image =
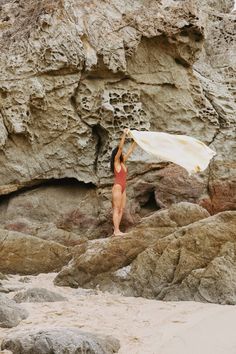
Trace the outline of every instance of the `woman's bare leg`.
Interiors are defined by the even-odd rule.
[[[112,195],[113,213],[113,217],[114,233],[115,235],[122,234],[119,228],[122,215],[120,217],[120,211],[122,203],[122,190],[121,186],[117,184],[118,185],[114,185],[112,189]]]
[[[124,209],[126,204],[126,192],[125,190],[122,194],[122,190],[120,185],[115,185],[112,190],[113,202],[113,217],[114,231],[114,235],[120,235],[125,234],[121,232],[119,228],[120,227],[120,223],[122,218]]]
[[[121,205],[119,211],[119,226],[123,215],[123,214],[126,203],[126,190],[122,193],[121,200]]]

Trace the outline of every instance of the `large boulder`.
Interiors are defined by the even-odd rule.
[[[82,273],[77,273],[78,278],[73,278],[75,273],[67,274],[67,278],[62,278],[66,285],[73,285],[74,279],[87,288],[98,288],[103,291],[122,294],[128,296],[139,296],[167,301],[190,300],[226,304],[236,304],[236,234],[236,212],[227,211],[197,221],[182,227],[171,233],[159,238],[150,245],[131,262],[126,264],[122,267],[99,273],[83,277]],[[155,226],[152,220],[150,228],[154,233]],[[144,225],[148,234],[149,228],[145,220]],[[160,229],[156,228],[158,234]],[[59,276],[63,274],[63,269]]]
[[[57,271],[61,269],[63,265],[67,264],[71,258],[70,250],[66,247],[55,242],[42,240],[36,237],[31,236],[16,232],[0,229],[0,271],[7,273],[28,274],[46,273],[48,272]]]
[[[155,245],[149,248],[139,255],[132,264],[127,280],[131,289],[133,289],[133,295],[153,298],[165,300],[191,300],[236,304],[236,275],[235,277],[236,261],[235,253],[236,247],[236,212],[223,212],[214,216],[196,222],[183,228],[164,238],[157,241]]]
[[[4,295],[0,295],[0,327],[7,328],[9,328],[17,326],[22,320],[27,318],[29,316],[28,315],[27,311],[18,305],[17,305],[15,301],[9,299]]]
[[[56,285],[67,285],[75,287],[84,286],[99,274],[111,272],[128,265],[142,252],[153,244],[159,239],[164,237],[172,233],[180,227],[191,223],[197,220],[208,217],[209,213],[204,209],[196,205],[189,203],[180,203],[166,210],[159,211],[148,217],[142,219],[136,228],[122,236],[117,236],[104,239],[89,241],[73,248],[73,258],[71,262],[60,271],[55,280]]]
[[[76,353],[99,354],[111,354],[118,353],[120,346],[118,340],[110,336],[100,336],[90,333],[83,332],[75,328],[69,328],[65,327],[65,328],[34,329],[25,331],[26,330],[21,330],[13,332],[7,335],[2,342],[1,347],[2,350],[6,349],[9,350],[14,354],[29,354],[33,353],[38,354],[52,354],[50,353],[59,354],[65,353],[72,354]]]
[[[151,214],[150,216],[144,217],[136,227],[136,229],[143,228],[144,226],[148,228],[160,228],[169,227],[171,232],[176,228],[188,225],[196,221],[209,217],[210,215],[208,211],[200,206],[199,205],[187,202],[181,202],[172,205],[169,209],[159,211]]]

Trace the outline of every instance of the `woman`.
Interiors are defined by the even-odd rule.
[[[115,237],[116,236],[125,234],[120,231],[120,223],[122,218],[123,212],[126,202],[126,186],[127,168],[125,165],[125,163],[133,151],[137,143],[133,142],[127,153],[123,156],[123,148],[126,136],[130,130],[127,128],[125,128],[122,137],[118,146],[112,151],[111,162],[111,169],[114,174],[115,179],[112,191],[113,218],[114,232]]]

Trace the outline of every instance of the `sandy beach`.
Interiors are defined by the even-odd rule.
[[[64,287],[55,287],[53,283],[54,273],[28,277],[29,283],[22,283],[19,276],[11,276],[6,285],[18,288],[42,287],[56,292],[66,297],[68,301],[49,303],[26,303],[22,304],[28,311],[30,315],[14,329],[0,329],[0,341],[8,333],[17,329],[24,329],[42,327],[75,327],[85,331],[113,336],[120,340],[121,347],[118,354],[200,354],[236,354],[236,338],[235,334],[236,320],[236,306],[208,304],[193,302],[167,302],[137,298],[119,296],[92,290],[76,289]],[[12,292],[8,296],[13,297],[16,292]]]

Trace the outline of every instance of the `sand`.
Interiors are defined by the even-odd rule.
[[[49,303],[24,303],[23,305],[28,311],[30,316],[16,327],[20,329],[35,328],[44,326],[51,327],[72,326],[82,330],[100,334],[111,335],[120,340],[121,347],[118,354],[236,354],[236,337],[235,333],[236,323],[236,306],[208,304],[193,302],[167,302],[115,295],[92,290],[74,289],[66,287],[56,287],[52,284],[56,274],[52,273],[26,277],[31,281],[27,283],[19,282],[20,276],[11,276],[10,281],[5,283],[6,287],[10,285],[19,288],[43,287],[67,297],[68,301]],[[16,329],[0,329],[0,342],[7,333]],[[8,293],[8,297],[13,297],[15,293]]]

